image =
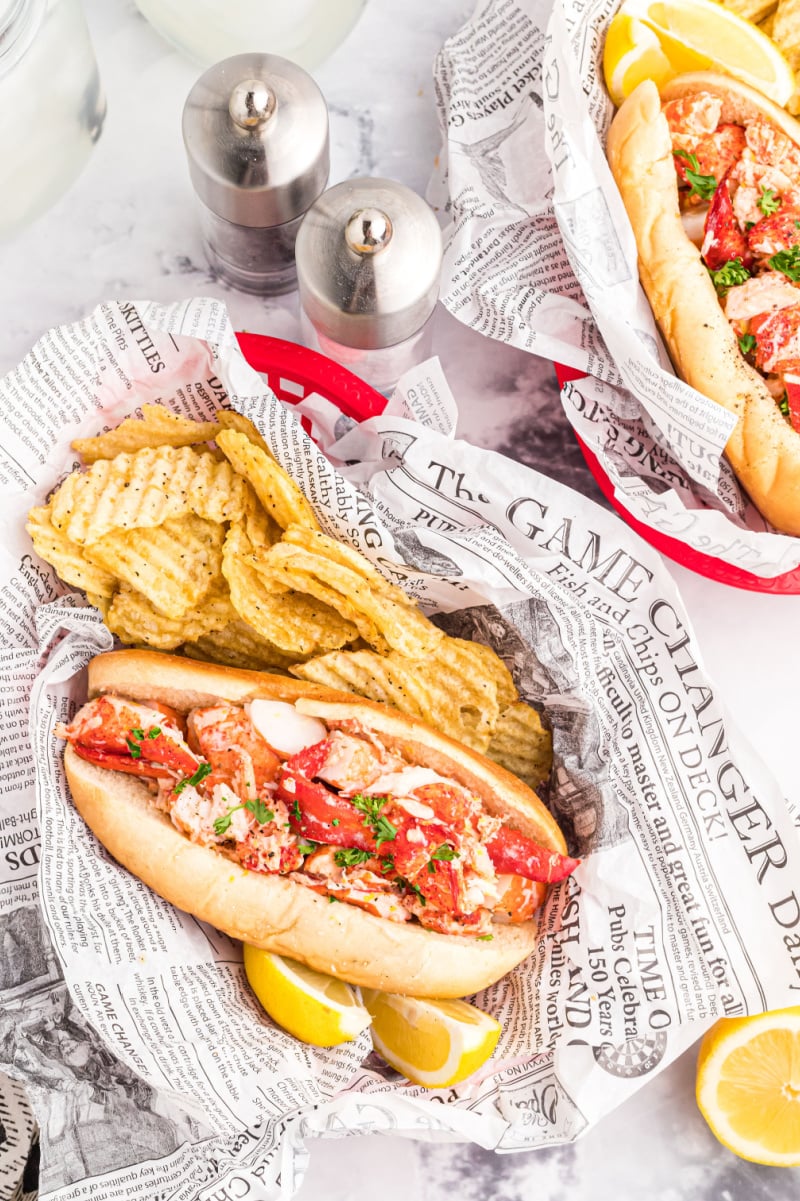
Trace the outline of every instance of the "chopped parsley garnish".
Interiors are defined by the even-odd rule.
[[[747,221],[744,226],[745,232],[749,232],[755,226],[756,222],[752,221]]]
[[[160,726],[152,726],[148,731],[146,737],[151,740],[159,736],[162,732]]]
[[[130,738],[126,737],[126,743],[132,758],[135,760],[141,758],[142,753],[140,747],[137,742],[134,741]],[[131,731],[131,733],[135,733],[135,731]]]
[[[295,799],[292,806],[291,811],[293,816],[298,822],[302,820],[302,813],[297,799]]]
[[[373,857],[370,852],[354,848],[338,849],[334,854],[334,860],[337,865],[341,867],[353,867],[365,863]]]
[[[145,737],[144,730],[139,728],[135,728],[130,731],[131,736],[138,741],[140,741]]]
[[[738,257],[727,262],[720,268],[716,270],[709,270],[710,277],[719,295],[724,296],[730,288],[743,283],[750,278],[750,272],[744,265],[741,258]]]
[[[340,824],[340,819],[336,818],[331,820],[331,825],[333,827],[338,827]]]
[[[426,906],[427,901],[419,886],[404,878],[398,877],[398,883],[404,890],[414,892],[422,905],[422,906]]]
[[[779,251],[768,260],[768,265],[774,269],[781,272],[794,282],[800,282],[800,245],[794,245],[788,249]]]
[[[674,156],[685,160],[688,165],[685,169],[685,178],[690,187],[690,195],[694,194],[704,200],[711,200],[717,187],[717,178],[713,175],[703,175],[699,173],[699,164],[696,155],[679,150],[673,152]]]
[[[297,847],[300,853],[305,856],[313,854],[318,848],[320,844],[310,840],[300,838],[298,840]]]
[[[217,836],[221,836],[226,833],[230,826],[233,814],[242,809],[249,811],[255,817],[258,824],[263,825],[274,820],[274,811],[270,810],[260,798],[255,799],[234,806],[224,815],[214,821],[214,831]]]
[[[776,194],[775,190],[768,188],[762,187],[760,197],[756,203],[761,212],[766,216],[774,214],[781,206],[782,202],[781,197]]]
[[[376,850],[384,843],[396,840],[398,830],[380,811],[389,800],[389,796],[373,796],[357,793],[351,798],[351,802],[356,809],[364,815],[363,825],[372,829],[376,839]]]
[[[756,349],[757,342],[755,336],[748,333],[739,338],[738,341],[739,347],[742,353],[746,355],[752,352]]]
[[[331,903],[340,902],[339,898],[331,894],[328,894],[328,902]]]
[[[446,843],[443,843],[431,853],[431,860],[450,861],[460,857],[460,852]]]
[[[395,870],[395,864],[393,856],[384,856],[380,861],[382,872],[387,873]]]
[[[274,811],[268,808],[264,801],[259,798],[245,802],[244,808],[252,813],[258,824],[262,825],[274,820]]]
[[[212,769],[210,763],[201,763],[191,777],[185,777],[176,784],[174,791],[177,794],[183,791],[187,785],[195,787],[199,784],[211,773]]]
[[[783,414],[785,418],[789,419],[790,415],[787,392],[784,392],[783,396],[778,403],[779,410]]]
[[[490,934],[486,934],[477,936],[477,941],[488,941],[493,940],[494,935]]]

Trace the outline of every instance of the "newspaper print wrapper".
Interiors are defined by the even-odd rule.
[[[441,298],[451,313],[478,331],[594,376],[565,386],[561,395],[566,416],[611,481],[616,498],[634,518],[700,552],[767,579],[800,565],[800,539],[774,532],[741,489],[722,452],[735,423],[734,415],[677,379],[639,282],[635,238],[604,154],[605,138],[614,110],[602,80],[604,34],[620,0],[481,0],[469,22],[444,45],[433,68],[444,140],[439,172],[429,188],[429,200],[449,213]]]
[[[2,469],[0,765],[0,1069],[24,1082],[42,1132],[42,1194],[57,1201],[291,1196],[302,1178],[308,1138],[375,1131],[425,1139],[462,1139],[507,1152],[572,1141],[675,1057],[717,1016],[786,1005],[800,998],[800,842],[776,785],[730,722],[701,664],[678,594],[658,559],[613,516],[570,490],[508,459],[453,439],[451,399],[434,363],[407,380],[385,414],[359,425],[332,422],[328,400],[312,396],[300,406],[314,429],[334,435],[327,459],[241,356],[223,306],[213,299],[174,305],[108,303],[79,323],[49,332],[0,386],[5,423]],[[278,460],[304,488],[326,530],[361,549],[391,579],[404,585],[447,632],[492,645],[511,669],[521,696],[553,726],[554,770],[545,796],[583,864],[548,896],[535,955],[475,1000],[503,1023],[499,1047],[480,1073],[457,1088],[432,1094],[401,1079],[372,1053],[368,1035],[329,1051],[302,1045],[272,1026],[244,984],[240,945],[160,900],[105,853],[69,802],[55,722],[69,719],[84,697],[86,662],[113,642],[97,611],[36,557],[24,529],[25,516],[76,464],[70,441],[118,422],[146,398],[201,417],[228,403],[254,419]],[[434,428],[410,417],[426,388],[434,400]]]

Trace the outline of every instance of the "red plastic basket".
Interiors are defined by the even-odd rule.
[[[268,336],[238,332],[237,337],[245,358],[252,367],[266,376],[269,386],[283,402],[295,404],[314,391],[337,406],[342,413],[358,421],[380,414],[388,403],[386,398],[354,374],[320,353],[290,342]]]
[[[590,471],[603,494],[623,520],[653,547],[672,560],[705,577],[728,585],[757,592],[787,594],[800,594],[800,567],[774,578],[763,578],[714,557],[702,553],[640,521],[629,512],[614,494],[614,485],[595,455],[576,434],[577,440]],[[560,385],[568,381],[584,378],[585,372],[555,364],[556,375]]]

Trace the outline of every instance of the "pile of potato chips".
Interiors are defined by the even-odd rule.
[[[220,409],[214,422],[192,421],[157,405],[144,405],[142,418],[129,418],[106,434],[72,443],[89,468],[69,474],[45,506],[31,510],[26,527],[37,552],[67,584],[83,589],[121,642],[247,668],[281,671],[395,706],[492,758],[535,787],[548,776],[552,760],[552,741],[534,709],[520,701],[509,671],[494,651],[484,645],[446,636],[359,552],[325,535],[301,490],[275,461],[254,425],[238,413]]]

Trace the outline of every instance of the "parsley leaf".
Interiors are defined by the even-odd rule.
[[[152,726],[148,731],[146,737],[151,740],[157,738],[162,732],[160,726]]]
[[[709,270],[710,277],[719,295],[724,296],[730,288],[745,282],[750,276],[750,271],[744,266],[741,258],[737,257],[727,262],[720,268],[716,270]]]
[[[395,864],[393,856],[386,856],[381,859],[381,872],[388,873],[395,870]]]
[[[336,818],[331,820],[331,825],[333,827],[338,827],[340,824],[340,819]]]
[[[757,343],[756,339],[753,335],[748,333],[738,339],[739,348],[744,355],[748,354],[755,350]]]
[[[779,251],[768,260],[768,265],[784,274],[794,282],[800,282],[800,246],[795,245],[785,250]]]
[[[430,857],[432,860],[451,861],[460,857],[460,852],[446,843],[443,843],[432,852]]]
[[[130,738],[126,736],[126,744],[133,759],[135,760],[141,758],[142,753],[139,745]],[[134,731],[130,732],[134,734]]]
[[[298,841],[297,846],[300,853],[305,856],[313,854],[318,849],[319,843],[301,838]]]
[[[139,728],[135,728],[130,731],[131,736],[138,741],[140,741],[145,737],[144,730]]]
[[[243,807],[253,815],[259,825],[263,825],[274,820],[274,811],[268,808],[264,801],[259,798],[254,798],[256,799],[245,802]]]
[[[690,195],[695,194],[703,200],[711,200],[717,187],[717,181],[715,175],[703,175],[699,173],[699,164],[696,155],[679,150],[673,152],[674,156],[685,160],[688,164],[685,170],[685,177],[690,186]]]
[[[177,794],[183,791],[187,785],[195,787],[199,784],[211,773],[212,769],[210,764],[205,762],[200,764],[194,773],[189,777],[185,777],[178,782],[173,790]]]
[[[292,806],[291,811],[292,815],[298,822],[302,820],[302,813],[297,799],[295,799]]]
[[[756,203],[761,212],[766,216],[774,214],[781,206],[782,200],[773,189],[762,187],[760,197]]]
[[[493,940],[494,935],[490,934],[486,934],[477,936],[477,941],[488,941]]]
[[[423,907],[426,906],[427,901],[419,886],[404,878],[398,877],[397,883],[406,891],[411,891],[415,893]]]
[[[373,857],[370,852],[354,848],[338,849],[334,854],[334,860],[337,865],[341,867],[353,867],[366,862]]]
[[[262,825],[274,819],[274,812],[268,808],[260,798],[254,799],[234,806],[225,814],[215,820],[213,824],[215,834],[221,836],[226,833],[231,824],[233,813],[243,809],[253,814],[257,822]]]
[[[373,796],[357,793],[351,798],[351,802],[356,809],[364,815],[363,825],[372,829],[376,839],[376,850],[385,842],[394,841],[398,833],[397,829],[380,811],[389,800],[389,796]]]
[[[779,410],[783,414],[785,418],[790,419],[790,414],[788,402],[788,393],[784,392],[783,396],[778,403]]]

